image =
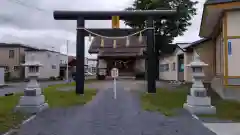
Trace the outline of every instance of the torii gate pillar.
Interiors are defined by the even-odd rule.
[[[172,15],[176,13],[176,10],[136,10],[132,11],[54,11],[54,18],[58,20],[77,20],[77,28],[81,28],[80,29],[77,30],[77,41],[76,50],[77,54],[76,75],[76,94],[84,94],[84,77],[85,79],[84,72],[84,48],[85,50],[84,44],[84,40],[85,32],[83,28],[84,28],[84,21],[87,20],[111,20],[113,15],[114,16],[119,16],[119,19],[121,19],[125,20],[130,19],[134,16],[135,17],[142,17],[146,18],[147,22],[147,27],[152,28],[154,27],[153,22],[154,18],[164,17]],[[147,88],[149,93],[155,93],[156,91],[156,85],[155,81],[156,75],[156,69],[155,71],[156,62],[154,54],[155,54],[154,39],[154,29],[151,29],[147,30],[147,74],[148,88]]]

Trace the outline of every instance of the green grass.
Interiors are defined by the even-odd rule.
[[[96,94],[96,90],[92,89],[85,89],[85,94],[83,95],[77,95],[76,96],[75,91],[61,91],[55,90],[58,88],[71,86],[75,86],[75,83],[71,83],[67,84],[60,84],[49,86],[48,88],[44,89],[44,94],[48,103],[49,103],[50,108],[59,107],[67,107],[77,105],[82,105],[90,101]],[[28,115],[24,115],[18,112],[13,111],[16,105],[18,104],[20,96],[23,94],[21,92],[20,94],[16,94],[12,96],[8,96],[0,97],[0,134],[5,132],[12,128],[16,128],[27,116]]]
[[[15,95],[6,97],[0,97],[0,134],[7,131],[8,130],[15,127],[24,119],[24,115],[20,113],[17,113],[13,112],[14,107],[16,106],[19,100],[20,94],[17,94],[19,95]]]
[[[64,85],[54,85],[49,87],[45,89],[44,88],[44,93],[46,100],[51,108],[58,107],[67,107],[77,105],[81,105],[85,104],[93,98],[96,94],[96,90],[94,89],[85,89],[85,91],[84,95],[77,95],[76,96],[75,91],[58,91],[57,88],[70,86],[74,86],[74,84],[68,84]]]
[[[189,90],[189,86],[183,86],[179,87],[174,90],[161,89],[157,89],[157,93],[155,94],[150,94],[146,93],[142,94],[141,98],[142,104],[143,109],[150,111],[158,111],[162,113],[167,116],[172,116],[176,114],[174,110],[183,107],[183,105],[186,101],[187,94]],[[236,101],[224,100],[219,97],[212,89],[208,90],[208,95],[211,96],[212,103],[216,108],[216,114],[214,115],[199,115],[199,117],[211,117],[226,120],[240,121],[240,102]]]
[[[197,116],[202,117],[205,118],[203,117],[217,118],[223,120],[231,120],[236,122],[240,122],[240,102],[236,101],[227,100],[217,99],[212,98],[212,106],[213,104],[216,108],[216,114],[212,115],[199,115]]]
[[[150,111],[158,111],[167,116],[171,116],[175,115],[174,109],[182,108],[183,104],[186,100],[187,91],[182,88],[180,88],[176,90],[170,90],[172,91],[165,89],[157,89],[157,90],[156,94],[151,94],[145,93],[141,96],[142,104],[143,109]]]

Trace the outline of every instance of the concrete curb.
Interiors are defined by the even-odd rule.
[[[10,129],[10,130],[3,134],[1,135],[15,135],[16,132],[17,134],[18,130],[19,129]],[[25,120],[20,124],[17,126],[21,126],[29,122],[35,118],[36,116],[36,114],[29,117],[29,118]]]
[[[212,132],[216,134],[217,135],[219,135],[217,133],[213,131],[208,127],[203,123],[205,122],[203,122],[198,118],[200,117],[198,117],[194,114],[192,114],[192,117],[202,123],[203,126],[208,129]]]

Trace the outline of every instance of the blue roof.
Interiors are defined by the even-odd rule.
[[[240,2],[240,0],[207,0],[205,4],[218,4],[222,3],[235,2]]]

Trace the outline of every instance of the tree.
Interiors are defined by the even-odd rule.
[[[195,14],[196,16],[196,9],[194,6],[199,2],[194,2],[190,0],[135,0],[132,6],[125,9],[128,10],[143,10],[164,9],[176,9],[177,13],[173,16],[167,17],[161,17],[155,21],[154,26],[155,24],[155,35],[159,37],[160,35],[161,39],[165,39],[165,43],[171,43],[175,37],[183,35],[183,34],[187,29],[187,27],[191,25],[190,21]],[[133,19],[125,20],[125,24],[128,25],[133,28],[145,28],[145,22],[144,18],[135,17],[131,18]]]
[[[174,37],[181,36],[187,29],[187,27],[191,25],[190,21],[195,14],[196,16],[196,9],[194,6],[199,2],[193,2],[190,0],[135,0],[132,6],[125,9],[128,10],[144,10],[165,9],[174,9],[178,11],[175,15],[168,17],[162,16],[157,19],[156,18],[154,23],[155,31],[155,56],[154,60],[156,65],[160,64],[158,58],[159,54],[159,50],[162,52],[168,52],[171,47],[169,44],[173,41]],[[145,18],[133,17],[131,19],[125,20],[125,24],[128,25],[133,28],[140,28],[142,29],[146,27],[145,24]],[[159,66],[155,66],[156,79],[160,78],[159,77],[158,70],[159,72]]]

